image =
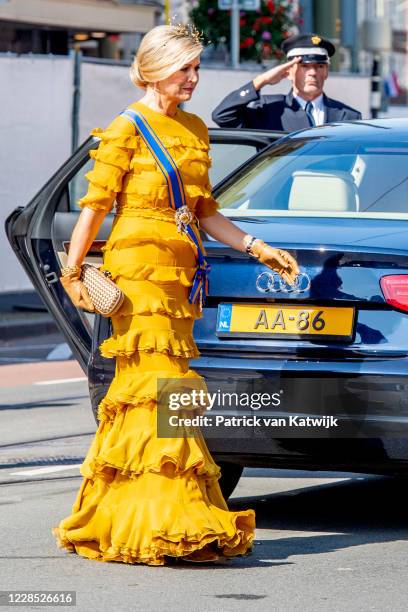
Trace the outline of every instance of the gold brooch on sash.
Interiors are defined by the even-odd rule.
[[[175,219],[177,227],[178,232],[181,232],[183,230],[183,226],[189,225],[193,220],[194,216],[190,209],[185,205],[178,208],[175,212]]]

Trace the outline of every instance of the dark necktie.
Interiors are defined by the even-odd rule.
[[[305,111],[309,120],[309,122],[311,126],[315,126],[316,125],[314,119],[312,111],[313,111],[313,106],[311,101],[306,102]]]

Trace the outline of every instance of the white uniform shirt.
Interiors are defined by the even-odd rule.
[[[323,125],[324,123],[325,117],[323,99],[323,93],[319,96],[311,101],[313,109],[312,113],[316,126]],[[307,101],[300,97],[295,95],[294,97],[302,108],[305,109]]]

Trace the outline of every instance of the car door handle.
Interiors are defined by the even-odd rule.
[[[41,265],[41,267],[44,273],[44,277],[49,286],[50,285],[55,283],[59,280],[57,275],[56,272],[52,271],[50,273],[50,265],[48,264],[44,264],[46,265]]]

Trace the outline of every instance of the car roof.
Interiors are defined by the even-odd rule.
[[[408,115],[407,118],[379,119],[360,120],[328,123],[318,127],[308,128],[291,133],[286,137],[287,139],[312,138],[321,138],[337,140],[352,140],[356,141],[375,140],[390,140],[394,142],[408,142]]]

